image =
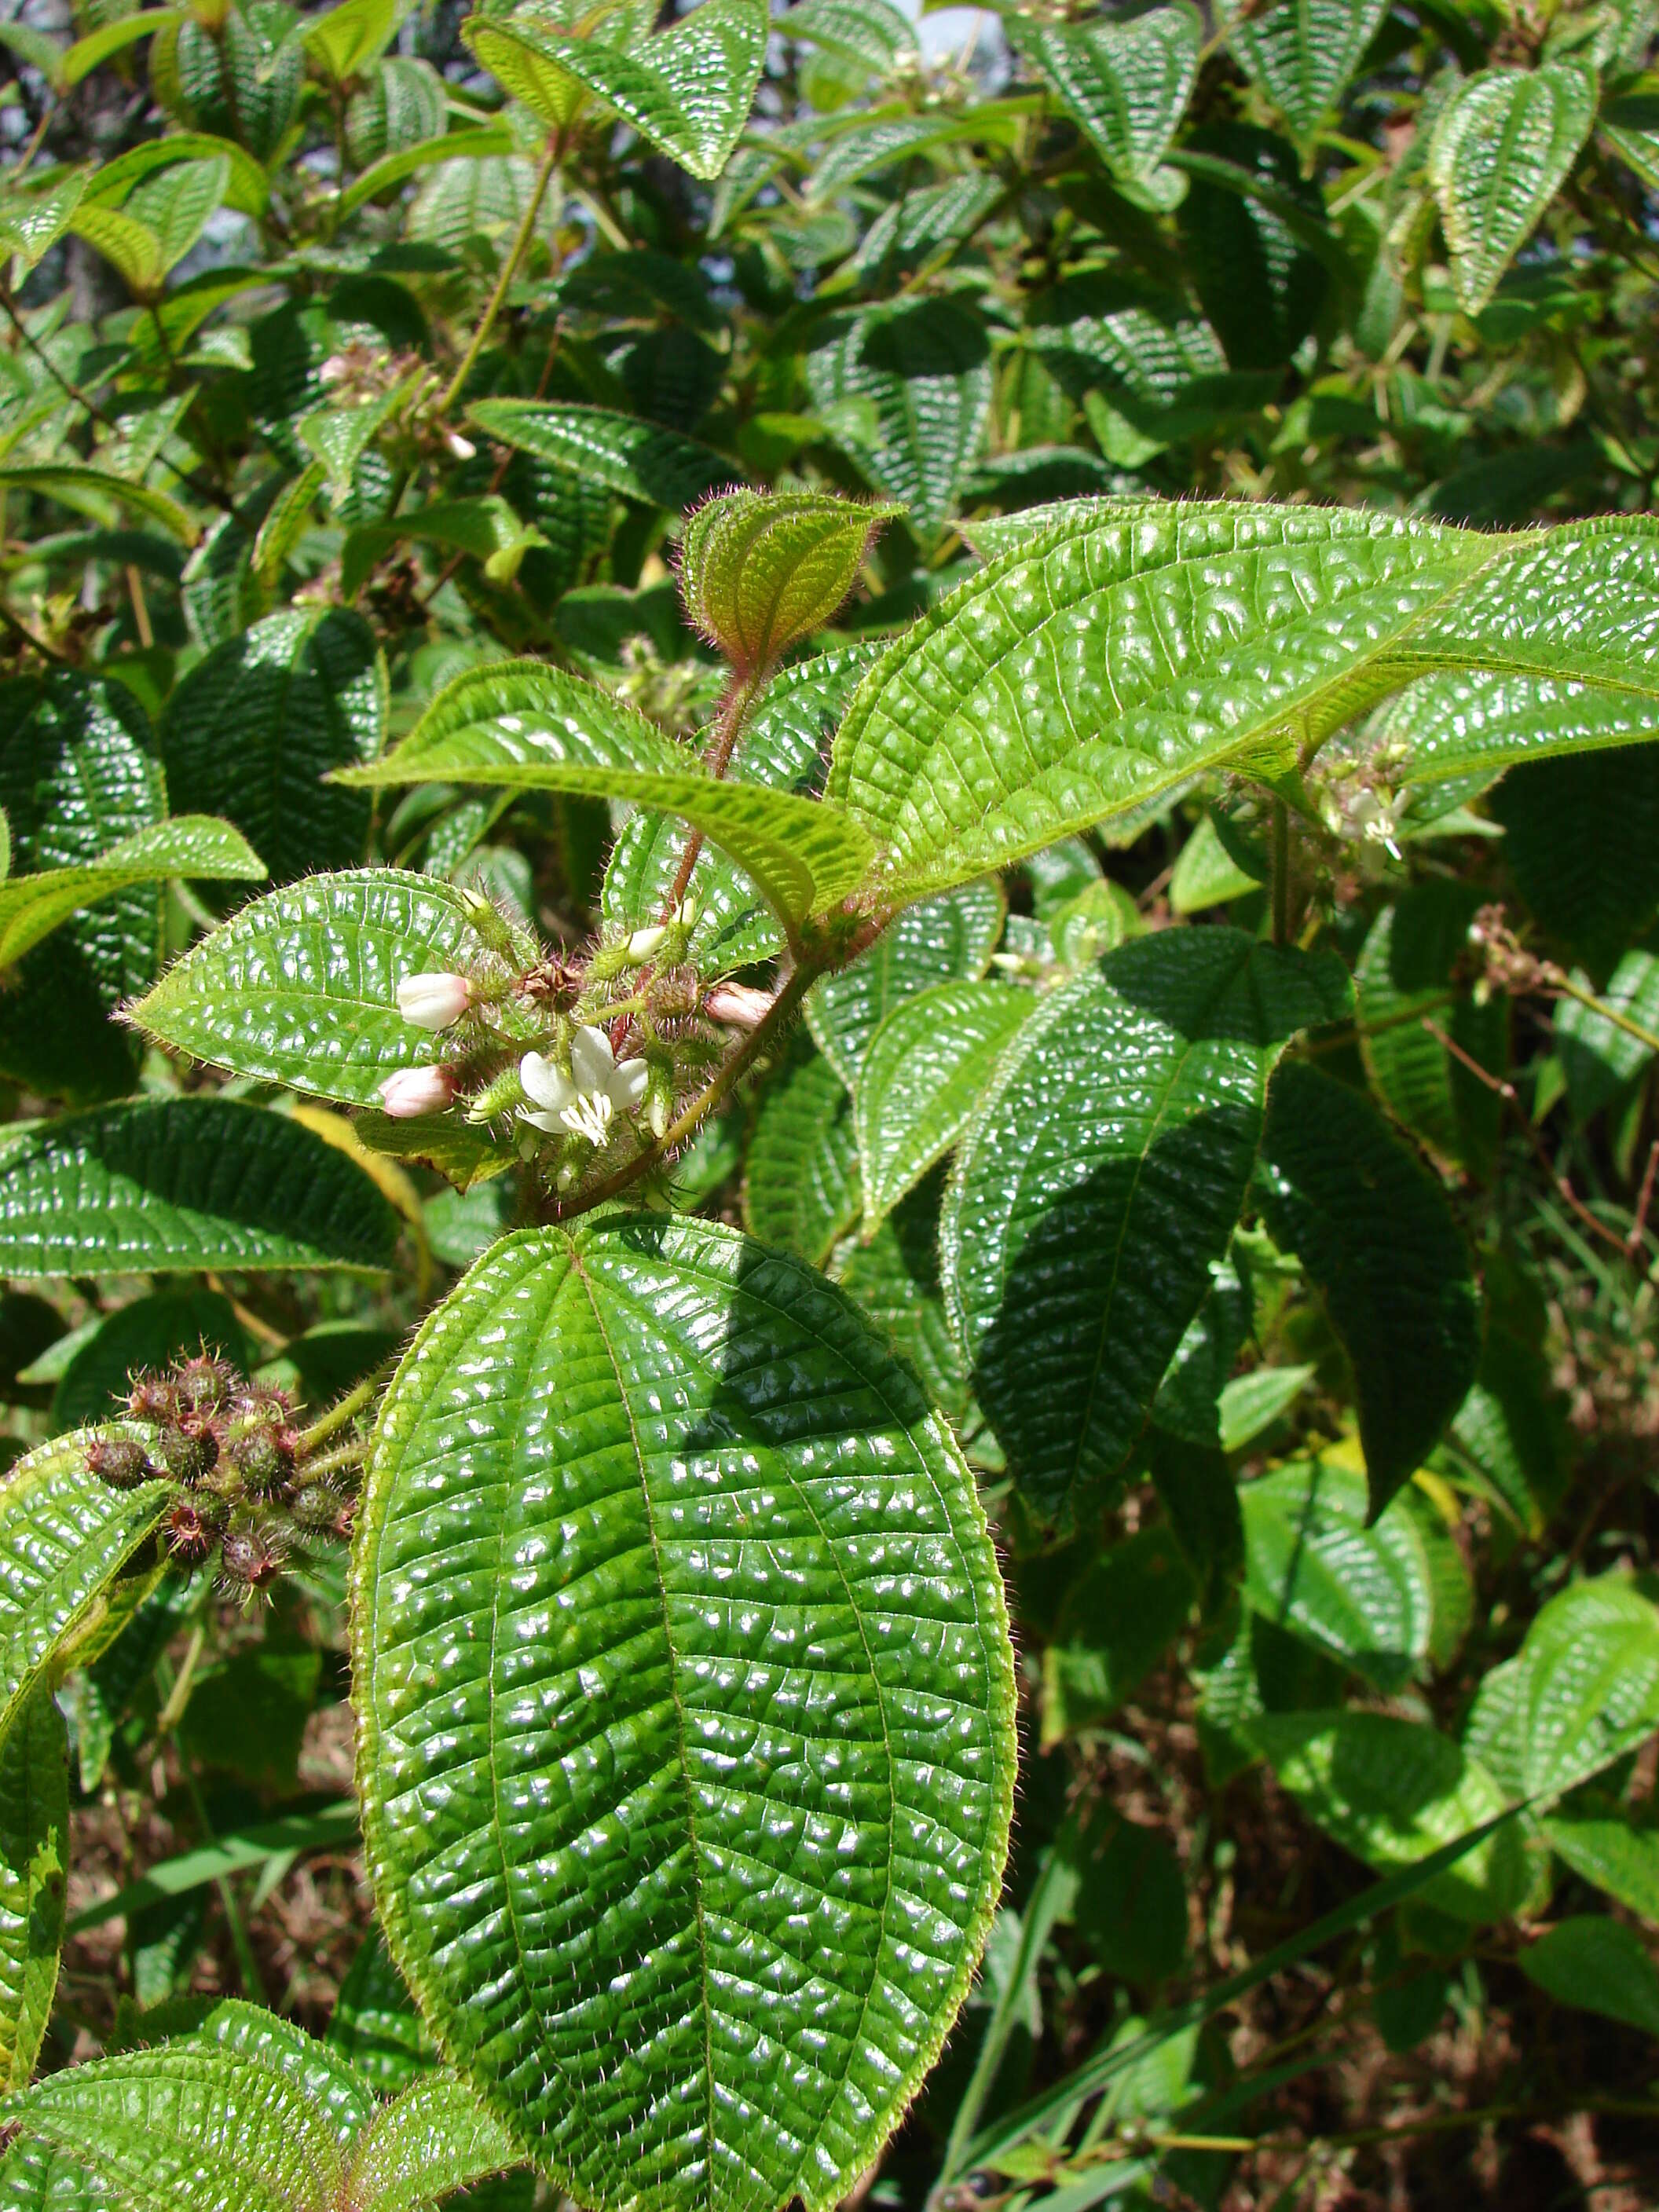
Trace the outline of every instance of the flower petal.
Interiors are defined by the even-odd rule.
[[[644,1059],[635,1059],[616,1068],[606,1086],[611,1098],[617,1107],[625,1111],[634,1111],[644,1097],[648,1085],[648,1068]]]
[[[525,1053],[520,1063],[520,1079],[527,1097],[538,1106],[556,1115],[576,1096],[576,1085],[549,1059],[534,1050]]]
[[[588,1024],[576,1028],[571,1048],[571,1067],[575,1088],[585,1093],[605,1091],[616,1063],[609,1038],[604,1030]]]

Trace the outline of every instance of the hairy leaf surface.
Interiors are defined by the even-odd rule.
[[[961,2002],[998,1895],[1012,1795],[1012,1668],[996,1568],[971,1482],[944,1425],[841,1294],[809,1271],[718,1226],[646,1217],[515,1235],[494,1249],[424,1327],[383,1407],[365,1493],[353,1606],[366,1843],[391,1944],[450,2055],[569,2190],[596,2207],[828,2207],[896,2122]]]
[[[1486,307],[1512,257],[1531,233],[1564,180],[1588,137],[1595,115],[1598,89],[1595,71],[1577,58],[1545,63],[1531,71],[1501,67],[1481,70],[1458,86],[1437,117],[1429,153],[1428,175],[1441,210],[1459,301],[1470,315]]]

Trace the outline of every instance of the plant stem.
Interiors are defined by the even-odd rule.
[[[1653,1051],[1659,1052],[1659,1035],[1632,1019],[1620,1010],[1573,982],[1570,976],[1552,963],[1548,977],[1551,988],[1571,998]]]
[[[503,304],[520,264],[528,248],[535,224],[561,155],[562,142],[556,136],[549,142],[528,205],[481,319],[464,356],[434,412],[438,418],[447,416],[467,380]]]
[[[758,670],[744,677],[735,678],[723,698],[705,752],[705,766],[714,779],[725,777],[738,737],[770,672]],[[658,920],[663,924],[672,920],[686,894],[704,842],[702,832],[695,830],[690,835],[672,886]]]
[[[724,1102],[744,1072],[788,1021],[822,969],[816,964],[803,962],[793,973],[766,1015],[726,1061],[708,1085],[652,1146],[567,1206],[555,1205],[554,1219],[575,1218],[633,1185],[675,1148],[690,1139],[704,1119]]]
[[[299,1458],[307,1462],[316,1448],[352,1421],[357,1414],[371,1403],[399,1355],[393,1353],[380,1363],[362,1382],[301,1433]]]
[[[1288,943],[1290,935],[1289,816],[1287,803],[1276,797],[1273,808],[1272,892],[1273,943],[1282,947]]]

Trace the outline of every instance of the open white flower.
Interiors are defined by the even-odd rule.
[[[532,1050],[520,1062],[520,1078],[530,1104],[520,1109],[522,1119],[551,1135],[567,1132],[582,1136],[597,1147],[606,1142],[616,1112],[632,1114],[642,1102],[647,1087],[648,1070],[641,1059],[617,1066],[608,1036],[599,1027],[578,1027],[571,1045],[571,1071],[568,1075],[547,1057]]]

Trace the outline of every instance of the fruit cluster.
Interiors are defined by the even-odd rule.
[[[178,1486],[160,1523],[161,1538],[172,1561],[191,1571],[204,1565],[217,1553],[220,1575],[227,1589],[246,1592],[269,1588],[298,1547],[349,1534],[356,1498],[320,1465],[308,1471],[290,1400],[280,1389],[252,1382],[229,1362],[201,1351],[161,1371],[135,1376],[126,1401],[125,1432],[95,1436],[86,1447],[88,1470],[113,1487],[127,1489],[159,1479]]]

